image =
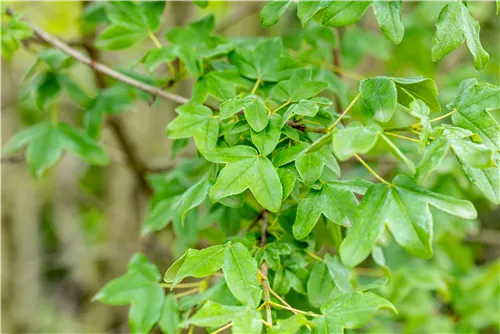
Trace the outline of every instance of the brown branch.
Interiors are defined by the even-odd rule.
[[[269,284],[268,275],[268,266],[264,261],[261,267],[261,273],[263,277],[262,280],[262,284],[264,292],[264,300],[266,311],[267,322],[272,326],[273,324],[272,320],[270,292],[271,289]],[[268,212],[264,211],[262,214],[262,225],[261,232],[262,230],[261,241],[261,247],[265,247],[267,244],[267,238],[268,216]]]
[[[103,64],[102,64],[78,51],[62,41],[47,33],[35,25],[28,21],[24,20],[30,26],[34,33],[34,36],[40,40],[62,51],[78,61],[90,67],[95,71],[102,73],[126,84],[149,93],[180,104],[184,104],[189,101],[187,98],[168,92],[162,90],[161,88],[152,86],[125,75]],[[6,11],[9,16],[14,16],[15,14],[13,10],[8,7]]]

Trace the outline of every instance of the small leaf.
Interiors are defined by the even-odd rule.
[[[261,98],[255,95],[248,95],[247,97],[243,98],[229,100],[223,103],[220,107],[221,111],[219,116],[221,121],[228,118],[241,110],[243,110],[246,118],[249,124],[254,131],[259,132],[263,130],[267,126],[268,122],[268,117],[265,104]]]
[[[199,278],[207,276],[221,269],[224,261],[224,252],[228,247],[224,245],[216,245],[201,250],[191,249],[188,250],[183,257],[182,264],[176,272],[175,277],[171,282],[173,287],[174,286],[185,278],[189,276]]]
[[[297,4],[297,15],[300,21],[303,29],[305,28],[308,22],[315,14],[324,9],[328,7],[332,2],[330,1],[299,1]]]
[[[280,129],[281,117],[277,114],[272,114],[270,118],[269,122],[264,130],[257,132],[251,130],[251,138],[252,142],[257,148],[262,156],[266,156],[273,152],[277,145],[279,141],[281,133]]]
[[[370,292],[365,293],[359,292],[355,292],[343,295],[330,301],[321,307],[322,313],[326,315],[327,322],[343,328],[358,328],[363,326],[379,309],[384,308],[391,310],[395,313],[397,312],[394,306],[389,301]]]
[[[174,295],[170,294],[165,298],[163,307],[160,319],[158,320],[158,324],[163,332],[166,334],[177,334],[179,330],[178,328],[179,324],[179,320],[180,316],[177,301]]]
[[[322,25],[337,27],[341,27],[356,23],[362,16],[369,6],[371,5],[372,1],[332,1],[331,5],[324,11],[322,21]]]
[[[196,207],[202,203],[208,194],[209,190],[212,185],[206,176],[198,182],[191,187],[182,195],[178,209],[178,215],[182,218],[182,222],[186,214],[189,210]]]
[[[237,299],[241,302],[248,305],[253,308],[256,308],[259,304],[262,292],[257,279],[257,264],[248,251],[241,243],[236,243],[226,248],[224,257],[223,270],[225,279],[230,290]]]
[[[335,285],[326,265],[324,262],[316,262],[313,267],[308,279],[307,286],[307,291],[308,299],[311,305],[315,307],[319,307],[325,304],[331,297],[335,289]]]
[[[220,172],[216,182],[210,192],[210,196],[214,202],[222,198],[240,193],[249,188],[259,203],[265,208],[273,212],[278,211],[281,205],[281,201],[283,193],[280,181],[276,171],[273,165],[266,157],[260,156],[254,156],[254,157],[230,163]]]
[[[260,22],[263,27],[269,27],[277,23],[282,15],[287,9],[289,7],[290,1],[274,0],[264,6],[261,11],[260,16]]]
[[[394,81],[397,88],[397,93],[398,103],[399,103],[409,108],[414,100],[421,100],[434,112],[441,112],[441,107],[437,98],[438,92],[435,82],[431,79],[421,77],[401,78],[395,78],[393,77],[390,79]]]
[[[347,293],[353,291],[353,287],[351,283],[352,275],[351,270],[343,265],[337,255],[333,256],[326,254],[325,258],[325,262],[327,266],[330,275],[334,282],[336,287],[343,293]]]
[[[374,119],[381,122],[388,122],[394,114],[397,103],[397,92],[395,83],[387,77],[376,77],[374,78],[366,79],[361,81],[359,90],[362,98],[369,111],[374,115]],[[386,1],[376,1],[377,3]]]
[[[366,154],[373,148],[377,141],[381,128],[375,125],[364,127],[359,122],[354,122],[336,132],[333,137],[333,150],[340,161],[344,161],[352,157],[355,153]]]
[[[402,5],[402,1],[374,1],[373,6],[374,12],[382,32],[390,41],[397,45],[401,43],[404,35],[404,26],[401,20]]]

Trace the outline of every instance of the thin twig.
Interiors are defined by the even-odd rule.
[[[354,157],[356,157],[361,163],[375,178],[384,183],[390,185],[390,183],[384,179],[373,170],[359,155],[355,154],[354,153]]]
[[[360,93],[357,94],[357,95],[349,105],[339,117],[332,125],[327,128],[328,133],[329,132],[333,130],[342,119],[347,113],[354,105],[360,97]]]
[[[213,332],[209,333],[212,334],[216,334],[221,332],[225,330],[226,329],[230,328],[232,326],[232,322],[229,323]]]
[[[100,63],[78,51],[62,41],[47,33],[32,23],[24,19],[24,20],[30,27],[33,30],[35,37],[62,51],[78,61],[101,73],[109,76],[117,80],[146,92],[183,105],[189,101],[187,98],[168,92],[161,90],[161,88],[152,86],[123,74],[105,65]],[[14,16],[15,12],[8,7],[6,11],[9,16]]]

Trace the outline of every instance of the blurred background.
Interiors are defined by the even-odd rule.
[[[104,126],[100,137],[113,162],[105,167],[93,167],[68,154],[40,179],[35,181],[21,154],[2,158],[1,173],[2,211],[1,243],[2,333],[128,333],[127,307],[112,307],[91,301],[92,296],[109,280],[124,273],[127,261],[134,252],[142,251],[164,272],[177,254],[176,241],[171,230],[140,238],[140,230],[148,202],[148,194],[138,181],[137,168],[131,165],[126,150],[132,148],[137,161],[152,171],[164,172],[184,158],[197,155],[192,145],[183,150],[175,160],[171,159],[172,142],[165,137],[165,126],[174,116],[174,104],[160,100],[152,105],[138,98],[137,103],[126,107],[125,111],[113,116],[128,139],[127,148],[110,124]],[[430,49],[435,23],[443,3],[433,2],[407,2],[403,3],[404,40],[398,47],[383,38],[370,9],[358,24],[340,29],[341,66],[366,76],[405,76],[420,75],[435,79],[443,104],[452,100],[460,81],[470,76],[499,86],[500,24],[493,2],[469,2],[471,12],[481,24],[481,40],[491,58],[486,68],[481,72],[474,70],[472,58],[465,44],[436,64],[431,62]],[[171,26],[182,26],[209,13],[215,14],[217,32],[226,36],[284,36],[285,44],[291,44],[301,31],[295,9],[289,9],[276,26],[265,28],[260,27],[259,12],[266,2],[210,2],[207,8],[201,9],[188,1],[167,3],[162,29],[156,34],[163,43],[165,33]],[[86,48],[95,36],[89,35],[81,16],[90,2],[32,2],[6,3],[43,29],[85,52],[95,52],[100,61],[113,67],[130,68],[145,72],[137,61],[154,45],[149,40],[140,45],[120,52],[102,52]],[[33,51],[41,48],[35,45],[19,50],[10,62],[2,58],[1,77],[1,134],[2,146],[18,131],[45,118],[32,99],[25,97],[19,89],[22,78],[36,60]],[[482,199],[476,189],[462,189],[478,208],[479,220],[463,230],[473,248],[474,261],[479,264],[498,258],[500,209]],[[60,118],[73,124],[81,122],[83,110],[64,94],[58,100]],[[73,76],[87,92],[95,92],[99,84],[90,69],[78,64],[72,68]],[[441,187],[463,180],[464,176],[449,174],[445,166],[432,186]],[[188,98],[193,83],[186,79],[171,90]],[[348,90],[355,90],[358,82],[343,77]],[[383,168],[383,162],[373,161],[374,167]],[[332,44],[327,42],[316,47],[331,48]],[[359,172],[354,166],[351,175]]]

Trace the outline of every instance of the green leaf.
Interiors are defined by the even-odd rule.
[[[497,152],[495,160],[497,167],[481,168],[474,168],[469,165],[464,161],[457,157],[460,164],[461,164],[465,174],[469,181],[475,184],[488,200],[489,200],[495,204],[500,204],[500,166],[500,157]]]
[[[357,202],[356,198],[350,189],[345,187],[342,182],[331,182],[324,184],[320,190],[312,189],[299,203],[295,222],[293,226],[293,234],[296,239],[303,239],[311,232],[322,214],[334,223],[345,226],[350,226],[355,214],[357,206]]]
[[[279,151],[276,155],[273,160],[273,163],[275,167],[280,167],[289,163],[295,160],[303,151],[309,147],[309,143],[301,142],[296,145],[292,146],[291,146]]]
[[[374,12],[379,25],[382,32],[390,41],[397,45],[401,44],[404,34],[404,26],[401,20],[402,5],[402,1],[374,1],[373,6]]]
[[[500,126],[493,116],[487,110],[496,110],[500,109],[500,87],[485,83],[480,83],[475,79],[467,79],[461,82],[455,99],[446,106],[457,111],[452,114],[452,123],[456,126],[464,128],[480,135],[484,142],[499,150],[500,148]]]
[[[272,327],[269,332],[273,334],[283,333],[292,334],[297,333],[304,326],[313,323],[308,321],[306,317],[302,314],[298,314],[290,317],[284,320],[280,320],[277,325]]]
[[[72,99],[83,107],[87,107],[91,103],[91,99],[89,97],[82,89],[72,78],[65,74],[59,73],[58,76],[58,81],[61,87],[66,90]]]
[[[434,36],[432,46],[432,61],[438,61],[449,53],[457,48],[465,41],[470,51],[474,58],[474,65],[477,70],[481,70],[489,60],[489,55],[484,49],[481,44],[479,35],[480,29],[479,23],[472,16],[468,8],[461,2],[449,2],[442,10],[436,24],[436,33]]]
[[[9,19],[7,24],[5,24],[5,18],[1,27],[1,48],[2,56],[7,59],[11,59],[15,51],[19,48],[21,40],[31,37],[33,34],[32,30],[28,23],[22,20],[22,14],[18,13],[13,17]]]
[[[185,215],[188,211],[200,205],[204,200],[208,194],[210,189],[212,185],[208,178],[204,176],[201,180],[185,191],[180,200],[180,203],[178,209],[178,214],[184,222]]]
[[[264,102],[261,98],[257,96],[252,94],[245,97],[246,98],[241,98],[229,100],[223,103],[220,108],[220,113],[219,117],[221,121],[228,118],[242,110],[243,110],[246,118],[250,126],[254,131],[259,132],[263,130],[267,126],[268,122],[268,117],[266,109]]]
[[[309,303],[313,306],[318,308],[323,305],[330,299],[335,289],[335,285],[326,265],[324,262],[316,262],[313,267],[308,279],[307,284],[307,292]]]
[[[281,167],[277,169],[278,175],[280,179],[283,189],[283,197],[282,199],[284,200],[290,195],[293,190],[295,186],[295,182],[300,179],[300,177],[294,165],[290,165],[282,167]]]
[[[324,167],[324,163],[319,153],[314,151],[313,153],[303,153],[298,156],[295,160],[295,165],[300,176],[303,181],[306,185],[311,185],[321,176]]]
[[[347,268],[342,264],[338,255],[332,256],[330,254],[326,254],[325,258],[325,262],[327,266],[330,275],[334,282],[336,287],[343,293],[347,293],[353,291],[353,287],[351,283],[352,276],[351,269]]]
[[[253,157],[229,163],[220,173],[215,184],[211,189],[210,196],[214,202],[222,198],[240,193],[249,188],[260,205],[274,213],[279,210],[283,193],[280,181],[276,171],[273,165],[266,157],[260,156],[253,156]]]
[[[128,270],[126,274],[111,281],[94,296],[93,300],[98,300],[104,303],[114,305],[119,305],[132,304],[129,313],[129,320],[130,328],[132,333],[142,333],[149,332],[153,326],[160,318],[164,303],[164,292],[162,287],[158,284],[161,276],[156,266],[150,263],[143,254],[137,253],[131,257],[128,266]]]
[[[184,278],[189,276],[199,278],[207,276],[221,269],[225,260],[224,254],[228,246],[224,245],[216,245],[200,250],[192,249],[188,249],[182,258],[182,262],[178,270],[176,263],[170,267],[173,268],[172,273],[175,271],[175,276],[171,275],[165,276],[166,283],[172,283],[172,287],[183,280]]]
[[[308,69],[299,69],[294,72],[289,80],[280,81],[277,85],[272,88],[271,94],[280,101],[299,102],[300,100],[312,98],[328,87],[328,84],[324,83],[325,82],[311,80],[311,71]]]
[[[396,78],[392,77],[397,89],[397,98],[399,103],[409,108],[414,100],[421,100],[434,112],[441,112],[441,107],[437,98],[438,92],[435,82],[432,79],[420,77],[402,78]]]
[[[374,119],[381,122],[388,122],[393,117],[397,103],[397,92],[395,83],[387,77],[377,77],[366,79],[361,81],[359,90],[362,98],[369,111],[374,115]],[[376,1],[377,3],[386,1]]]
[[[179,321],[180,316],[178,307],[177,300],[173,294],[169,294],[165,299],[160,319],[158,320],[158,324],[163,332],[163,333],[168,334],[176,334],[179,332],[179,328],[178,328],[180,320]]]
[[[262,291],[259,285],[257,277],[257,264],[248,251],[247,248],[240,243],[236,243],[229,246],[225,249],[223,268],[224,277],[231,292],[239,301],[255,309],[260,303]]]
[[[61,86],[59,82],[58,77],[54,72],[44,72],[41,76],[40,82],[37,87],[36,96],[36,102],[38,107],[43,110],[47,110],[54,99],[60,92]]]
[[[235,52],[231,52],[228,57],[230,63],[234,65],[244,77],[254,80],[260,79],[266,81],[279,81],[278,74],[281,68],[281,61],[280,56],[283,46],[281,39],[277,38],[267,38],[261,40],[253,50],[240,49]]]
[[[432,253],[431,245],[432,233],[432,216],[428,208],[429,204],[447,213],[467,219],[475,219],[476,211],[470,202],[434,193],[417,185],[413,179],[403,175],[398,175],[394,180],[394,185],[376,184],[371,187],[363,198],[359,206],[357,215],[346,237],[343,241],[340,248],[340,255],[343,263],[349,266],[354,266],[360,263],[367,257],[381,233],[386,223],[397,242],[414,255],[428,258]]]
[[[341,27],[356,23],[363,15],[366,10],[372,3],[372,1],[332,1],[330,6],[324,11],[322,21],[322,25],[337,27]]]
[[[14,136],[4,149],[2,153],[12,153],[20,150],[26,145],[28,146],[26,153],[26,159],[36,177],[40,177],[43,173],[47,169],[57,162],[62,155],[64,150],[68,150],[89,162],[93,164],[102,165],[108,163],[108,157],[99,144],[79,130],[75,129],[65,123],[60,123],[55,126],[48,122],[43,122],[32,127],[26,129]]]
[[[281,133],[280,128],[281,120],[281,116],[277,114],[274,114],[270,116],[269,122],[264,130],[257,132],[251,129],[251,138],[252,142],[257,148],[262,156],[266,156],[273,152],[277,145],[279,141]]]
[[[258,157],[257,151],[253,148],[249,146],[239,145],[233,147],[227,148],[216,148],[210,151],[206,152],[205,157],[208,161],[215,163],[230,163]]]
[[[317,116],[316,115],[319,110],[319,108],[318,104],[313,101],[309,100],[300,100],[299,102],[290,106],[289,108],[290,113],[293,114],[311,117]]]
[[[142,3],[139,5],[133,2],[123,1],[116,1],[108,4],[106,8],[106,15],[112,23],[99,35],[96,41],[96,47],[107,50],[117,50],[124,49],[141,42],[147,38],[149,32],[154,32],[159,29],[162,13],[166,2],[160,1],[150,1]]]
[[[152,207],[148,211],[146,215],[145,222],[143,226],[141,231],[141,235],[146,235],[147,233],[160,230],[164,228],[176,217],[179,205],[181,200],[179,196],[175,196],[161,201],[157,203]]]
[[[196,0],[198,1],[193,1],[193,3],[197,6],[201,8],[205,8],[208,7],[209,3],[209,1],[203,0]]]
[[[306,27],[308,22],[315,14],[324,9],[328,7],[331,3],[331,1],[299,1],[297,4],[297,15],[301,23],[303,29]]]
[[[348,160],[351,157],[356,153],[365,154],[369,152],[376,144],[381,129],[376,125],[370,125],[364,128],[359,122],[353,122],[346,127],[337,131],[333,136],[333,151],[340,161]]]
[[[406,156],[386,135],[381,132],[380,134],[379,132],[379,137],[388,145],[389,149],[394,155],[396,157],[403,162],[404,162],[411,174],[415,174],[416,173],[416,169],[414,163],[408,158]]]
[[[389,309],[395,313],[397,312],[394,306],[387,300],[375,294],[368,292],[366,293],[358,292],[345,294],[330,301],[321,307],[322,313],[326,315],[326,322],[342,328],[357,328],[361,327],[370,320],[373,315],[381,308]]]
[[[434,131],[435,138],[425,151],[423,156],[417,168],[419,182],[423,182],[430,174],[434,170],[435,170],[444,159],[449,148],[457,157],[463,163],[474,168],[484,168],[493,167],[493,150],[489,147],[483,144],[478,144],[471,141],[467,138],[473,136],[472,132],[458,128],[443,125],[444,131]]]
[[[443,57],[457,48],[464,42],[465,38],[462,29],[462,16],[459,2],[450,1],[449,3],[444,6],[439,15],[436,25],[436,32],[432,41],[432,61],[435,62],[443,58]]]
[[[170,46],[165,46],[161,48],[155,48],[148,51],[144,56],[142,60],[148,72],[152,73],[162,64],[167,62],[171,62],[177,57],[179,48],[175,45],[168,45]]]
[[[212,301],[207,301],[195,315],[180,324],[181,327],[185,327],[189,325],[193,325],[201,327],[212,327],[210,328],[220,327],[232,321],[232,330],[236,333],[242,333],[257,334],[261,333],[262,329],[261,315],[258,311],[253,310],[246,306],[230,306],[222,305]]]
[[[175,119],[168,124],[167,129],[167,135],[169,138],[176,139],[188,138],[193,136],[198,149],[203,153],[212,149],[215,148],[219,133],[219,123],[214,117],[211,109],[203,105],[187,104],[175,109],[179,114]]]
[[[274,0],[264,6],[261,11],[260,16],[260,22],[263,27],[269,27],[277,23],[282,15],[287,9],[289,7],[290,1]]]

